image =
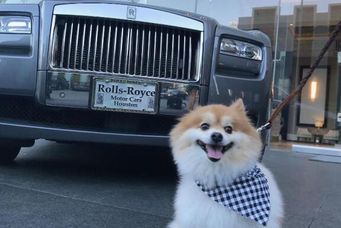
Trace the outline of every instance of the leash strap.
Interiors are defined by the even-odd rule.
[[[262,132],[271,128],[271,124],[273,121],[287,104],[294,99],[294,97],[298,95],[302,90],[313,73],[316,68],[320,63],[325,54],[333,42],[336,38],[336,37],[341,30],[341,19],[336,25],[336,26],[328,40],[323,47],[314,63],[310,66],[309,72],[304,76],[296,88],[279,104],[271,115],[268,121],[263,125],[256,130],[261,133]],[[263,157],[265,148],[264,146],[260,160],[261,161]]]

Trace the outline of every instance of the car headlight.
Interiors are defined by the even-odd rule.
[[[22,33],[27,34],[31,33],[31,18],[27,16],[0,16],[0,33]]]
[[[221,40],[220,47],[220,51],[222,54],[226,54],[256,60],[262,60],[262,48],[253,44],[241,41],[230,39],[224,38]]]

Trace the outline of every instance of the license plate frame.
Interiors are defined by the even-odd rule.
[[[155,114],[158,112],[159,96],[159,83],[152,81],[139,80],[122,78],[94,77],[92,79],[90,106],[92,110],[102,111],[121,112],[134,113],[151,114]],[[99,93],[102,93],[102,97],[103,101],[101,105],[99,101]],[[107,101],[109,95],[113,104],[108,106],[109,101]],[[148,103],[145,109],[139,107],[143,106],[142,103]],[[132,91],[136,93],[139,89],[140,94],[131,94]],[[118,107],[119,102],[121,104],[126,104],[122,107]],[[99,85],[105,85],[104,87],[100,87],[105,91],[98,89],[100,89]],[[105,90],[106,88],[112,88],[109,93],[109,89]],[[142,91],[145,91],[145,93],[142,97]],[[133,105],[129,107],[129,101]],[[154,96],[146,96],[152,94],[153,92]],[[148,90],[153,87],[155,89]],[[134,108],[136,104],[138,108]],[[129,87],[129,91],[127,88],[124,87]],[[145,87],[145,90],[141,89]],[[140,101],[137,99],[143,99]],[[129,100],[131,99],[136,101]]]

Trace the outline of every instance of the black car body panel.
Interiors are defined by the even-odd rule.
[[[158,7],[111,1],[52,1],[42,1],[36,5],[0,5],[0,15],[16,15],[29,16],[32,21],[32,32],[28,34],[10,34],[0,33],[0,138],[36,139],[40,138],[61,141],[67,141],[148,145],[168,145],[168,133],[178,117],[199,105],[214,104],[229,104],[238,97],[243,98],[251,118],[258,127],[267,119],[271,86],[271,50],[269,38],[259,31],[243,31],[219,25],[215,20],[199,14]],[[126,109],[111,111],[102,107],[99,112],[94,106],[94,100],[97,95],[95,78],[100,78],[110,84],[118,79],[129,83],[156,84],[155,108],[152,114],[142,111],[143,113]],[[234,39],[254,44],[262,49],[263,57],[261,61],[226,55],[220,52],[220,43],[222,38]],[[174,19],[167,23],[154,15],[162,15]],[[73,16],[67,12],[69,8],[75,6],[79,9]],[[96,11],[105,13],[96,16]],[[86,11],[90,5],[93,11]],[[133,16],[128,16],[130,9]]]

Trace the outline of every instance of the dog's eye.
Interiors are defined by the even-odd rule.
[[[231,126],[228,126],[224,127],[225,132],[229,134],[233,134],[232,133],[233,130]]]
[[[206,123],[203,123],[203,125],[202,123],[200,127],[202,131],[203,129],[204,131],[209,129],[210,125]]]

